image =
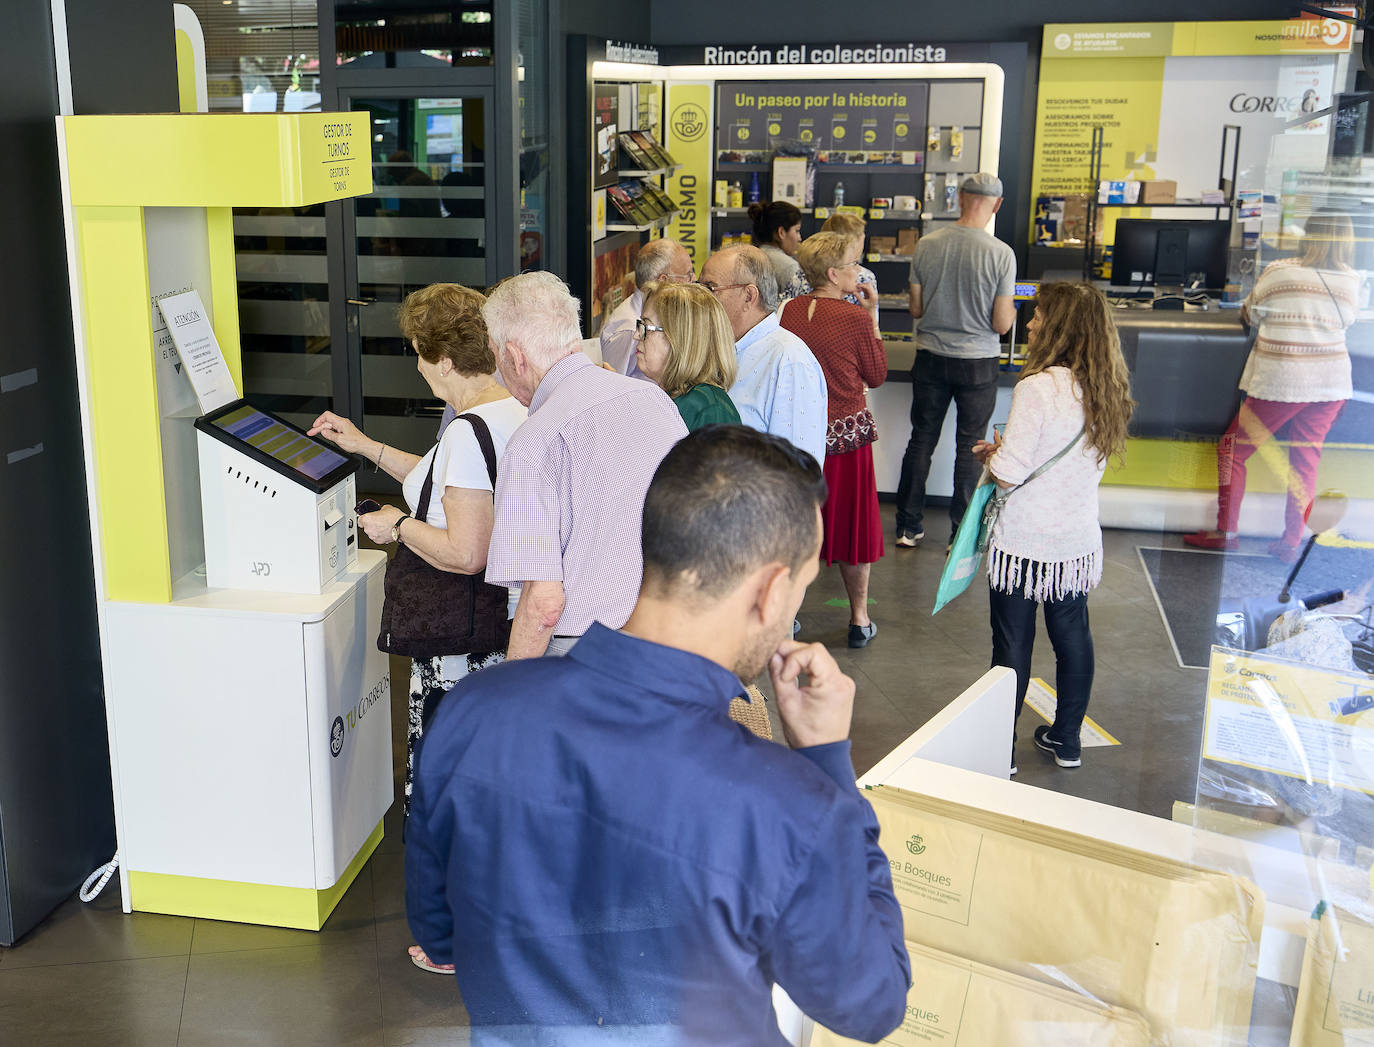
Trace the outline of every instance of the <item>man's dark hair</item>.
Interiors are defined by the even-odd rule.
[[[690,434],[675,445],[659,465],[646,496],[641,527],[645,586],[669,591],[685,585],[703,596],[718,597],[730,591],[749,571],[769,562],[782,562],[795,572],[815,551],[818,507],[826,500],[826,484],[820,467],[812,456],[783,439],[744,426],[711,424]]]

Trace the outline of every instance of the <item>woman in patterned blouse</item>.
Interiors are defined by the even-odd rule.
[[[866,403],[866,389],[883,384],[888,369],[886,353],[878,332],[876,289],[856,282],[861,242],[841,233],[823,232],[806,239],[797,255],[815,291],[784,304],[780,326],[800,337],[812,351],[825,374],[828,396],[828,426],[824,472],[829,491],[823,511],[824,534],[821,555],[828,565],[838,561],[850,604],[849,647],[865,647],[877,630],[866,612],[870,567],[884,552],[871,444],[877,439],[876,425]],[[864,304],[855,305],[843,300],[847,294],[856,294]]]
[[[1273,262],[1259,277],[1241,312],[1246,321],[1258,320],[1258,333],[1238,386],[1247,394],[1237,415],[1218,445],[1218,508],[1216,529],[1185,535],[1184,542],[1195,547],[1218,550],[1237,550],[1239,518],[1249,456],[1264,447],[1288,482],[1283,536],[1269,545],[1270,554],[1287,563],[1296,560],[1315,485],[1325,437],[1352,394],[1352,371],[1345,333],[1358,314],[1361,277],[1353,269],[1353,225],[1348,215],[1318,212],[1308,219],[1301,258]],[[1287,455],[1267,443],[1281,432],[1288,442]]]

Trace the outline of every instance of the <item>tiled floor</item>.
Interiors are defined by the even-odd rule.
[[[466,1045],[465,1014],[452,980],[420,972],[409,963],[403,901],[403,867],[397,810],[393,807],[382,844],[319,934],[120,912],[116,885],[92,906],[71,900],[13,949],[0,949],[0,1044],[27,1047],[69,1044],[142,1047],[209,1045]],[[1086,750],[1082,769],[1060,770],[1028,742],[1035,714],[1024,713],[1017,780],[1167,817],[1173,800],[1193,798],[1205,674],[1178,668],[1134,548],[1178,542],[1158,535],[1108,532],[1105,582],[1090,600],[1099,671],[1089,714],[1123,743],[1118,747]],[[860,774],[986,670],[990,649],[986,592],[977,585],[934,619],[929,613],[944,549],[932,543],[916,550],[890,550],[872,572],[872,613],[881,630],[869,648],[852,652],[845,646],[847,611],[826,601],[844,596],[837,569],[823,570],[802,611],[803,638],[825,641],[859,686],[852,734],[855,768]],[[399,754],[404,744],[404,672],[394,672],[393,731]],[[1044,639],[1037,647],[1035,673],[1053,682],[1053,658]],[[937,519],[929,533],[943,533]]]

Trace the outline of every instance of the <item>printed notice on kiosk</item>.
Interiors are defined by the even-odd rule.
[[[238,399],[239,395],[208,318],[205,308],[197,291],[191,290],[158,299],[158,305],[203,413],[209,413]]]

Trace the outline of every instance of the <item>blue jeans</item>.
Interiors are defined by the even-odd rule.
[[[971,450],[974,443],[985,438],[996,403],[999,357],[965,359],[941,356],[919,349],[912,369],[913,393],[911,412],[912,433],[903,458],[897,496],[896,532],[899,537],[905,531],[921,533],[926,487],[931,461],[951,400],[956,406],[956,440],[953,491],[950,502],[951,541],[982,471]]]
[[[1043,602],[1046,629],[1056,656],[1056,680],[1057,702],[1054,722],[1049,731],[1050,738],[1060,743],[1063,756],[1079,756],[1081,727],[1089,702],[1095,667],[1093,643],[1090,631],[1086,593],[1060,600]],[[1019,719],[1029,682],[1038,603],[1021,595],[1009,595],[990,588],[990,616],[993,640],[992,665],[1009,667],[1015,671],[1017,683],[1015,717]]]

